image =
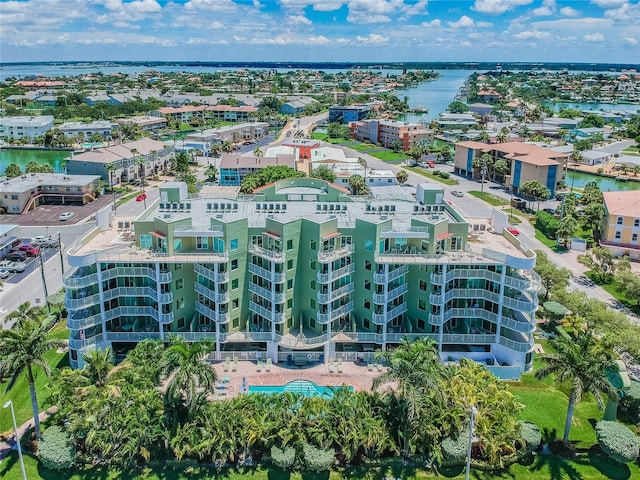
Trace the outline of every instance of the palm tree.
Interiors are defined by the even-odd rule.
[[[611,362],[611,353],[604,349],[603,346],[590,330],[584,331],[578,329],[575,336],[561,334],[553,342],[555,353],[542,354],[541,358],[545,365],[535,373],[537,378],[544,378],[553,374],[558,382],[571,382],[568,407],[563,438],[563,443],[568,444],[571,425],[575,406],[581,399],[584,393],[592,393],[602,409],[604,405],[602,393],[613,397],[618,393],[607,378],[605,371]]]
[[[404,184],[408,179],[408,173],[404,170],[400,170],[396,175],[396,180],[399,182],[397,183]]]
[[[49,338],[49,332],[56,320],[54,316],[44,318],[43,309],[33,309],[28,302],[21,304],[13,317],[19,319],[12,329],[0,331],[0,377],[10,376],[6,391],[11,390],[20,375],[25,374],[29,385],[34,421],[36,437],[39,441],[41,435],[40,427],[38,403],[35,384],[35,368],[40,367],[44,372],[46,376],[50,375],[51,369],[43,357],[49,350],[66,347],[66,342]]]
[[[196,404],[199,389],[204,389],[205,392],[213,392],[217,378],[215,370],[209,365],[203,362],[204,358],[215,349],[214,342],[207,340],[193,343],[189,343],[181,337],[173,335],[170,339],[170,344],[165,353],[163,363],[163,373],[165,378],[170,379],[167,385],[166,396],[170,399],[178,399],[182,401],[186,401],[187,407],[190,411]]]
[[[254,148],[253,153],[254,157],[261,157],[263,156],[263,152],[259,146],[258,146]]]
[[[367,169],[368,165],[366,159],[359,157],[358,159],[358,163],[362,166],[363,166],[364,175],[363,176],[364,181],[364,185],[367,185],[367,179],[366,177],[367,173]]]
[[[349,185],[354,195],[363,195],[369,193],[369,188],[366,184],[362,176],[356,174],[349,177]]]
[[[114,163],[110,163],[105,166],[105,171],[109,174],[110,184],[110,188],[113,193],[114,188],[113,175],[117,167]]]

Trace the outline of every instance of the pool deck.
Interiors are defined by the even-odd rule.
[[[366,364],[359,364],[349,361],[342,362],[342,373],[337,372],[336,362],[333,366],[333,372],[330,371],[328,364],[315,363],[304,367],[297,367],[286,365],[270,365],[270,371],[266,371],[264,363],[259,372],[255,361],[238,361],[237,370],[233,371],[233,361],[230,369],[225,371],[225,362],[214,362],[212,366],[216,372],[220,382],[225,376],[229,381],[224,384],[228,386],[225,390],[218,389],[218,395],[221,391],[225,397],[233,397],[240,392],[243,377],[246,377],[246,386],[284,385],[291,381],[301,379],[311,381],[320,386],[339,386],[348,385],[359,391],[365,390],[370,391],[374,378],[382,373],[375,368],[370,372]]]

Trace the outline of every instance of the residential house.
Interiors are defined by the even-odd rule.
[[[640,261],[640,245],[639,241],[640,231],[640,196],[637,191],[631,190],[627,191],[619,191],[603,192],[604,200],[604,220],[601,232],[601,239],[600,244],[610,250],[617,256],[627,256],[633,260]]]
[[[36,137],[44,135],[47,131],[53,128],[54,117],[50,115],[44,116],[14,116],[0,117],[0,138],[7,137],[13,139],[19,139],[26,138],[33,139]]]

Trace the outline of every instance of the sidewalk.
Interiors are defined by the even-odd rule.
[[[12,449],[16,449],[14,430],[12,428],[9,432],[4,432],[4,436],[9,435],[9,439],[5,441],[0,441],[0,464]],[[24,435],[25,431],[34,428],[32,416],[29,421],[18,427],[18,434],[20,439]],[[46,410],[39,413],[39,418],[41,424],[53,413],[57,410],[57,406],[53,406]]]

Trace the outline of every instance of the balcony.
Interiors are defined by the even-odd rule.
[[[317,272],[317,280],[321,283],[328,283],[337,280],[355,272],[355,264],[350,264],[336,270],[325,273]]]
[[[95,294],[84,297],[78,298],[73,298],[65,297],[65,306],[70,310],[76,310],[86,308],[95,305],[99,305],[101,302],[99,294]]]
[[[249,284],[249,292],[256,294],[264,298],[273,303],[281,304],[285,302],[286,298],[286,293],[278,293],[272,290],[261,287],[251,282]]]
[[[322,334],[310,337],[305,336],[304,334],[296,335],[290,333],[285,335],[275,335],[275,341],[281,346],[289,348],[297,348],[314,347],[323,345],[329,341],[329,339],[326,334]]]
[[[408,265],[402,265],[388,272],[376,273],[373,274],[373,279],[374,283],[378,284],[385,285],[402,276],[408,273],[409,268]]]
[[[449,320],[455,318],[462,318],[481,319],[491,321],[495,323],[497,322],[497,314],[480,308],[452,308],[454,309],[449,309],[441,316],[438,314],[429,313],[429,323],[433,325],[440,325]]]
[[[248,265],[248,270],[250,273],[259,275],[260,277],[273,283],[284,283],[286,279],[286,275],[283,273],[277,273],[254,264],[250,263]]]
[[[355,247],[352,243],[334,250],[318,251],[318,261],[321,263],[329,263],[354,253]]]
[[[429,228],[425,226],[418,226],[398,227],[394,228],[390,226],[383,226],[380,230],[380,238],[405,238],[430,239]]]
[[[194,285],[196,292],[217,303],[220,304],[228,303],[230,299],[230,296],[228,292],[218,292],[207,287],[197,282]]]
[[[530,352],[533,348],[533,337],[531,337],[531,340],[525,340],[521,342],[500,336],[499,339],[499,343],[504,346],[512,350],[520,352]]]
[[[139,277],[148,278],[155,281],[156,279],[156,270],[148,267],[115,267],[102,271],[102,280],[107,280],[112,278],[121,277],[129,278],[132,277]],[[159,283],[167,283],[171,281],[172,276],[171,272],[159,273]]]
[[[127,306],[125,307],[119,307],[105,311],[105,320],[108,321],[116,319],[124,316],[135,317],[148,316],[160,323],[167,324],[174,322],[174,312],[162,313],[160,312],[153,307],[147,306]]]
[[[538,306],[537,298],[535,302],[533,301],[527,301],[519,300],[509,297],[505,295],[503,299],[503,305],[516,311],[527,312],[535,312]]]
[[[229,282],[229,272],[223,272],[219,273],[212,270],[200,264],[194,264],[194,272],[195,272],[216,283],[225,283]]]
[[[211,309],[205,305],[199,302],[195,302],[195,310],[199,313],[205,316],[210,319],[216,323],[221,324],[227,324],[230,320],[230,314],[228,311],[224,312],[215,311]]]
[[[495,303],[499,303],[499,294],[482,289],[465,289],[461,288],[459,289],[452,289],[446,292],[444,295],[440,294],[430,294],[429,300],[432,305],[442,305],[450,301],[455,298],[470,299],[484,299]]]
[[[282,263],[285,261],[285,253],[281,251],[277,250],[273,250],[267,249],[257,245],[250,243],[248,249],[251,254],[255,255],[273,262]]]
[[[372,316],[372,322],[378,325],[382,325],[389,322],[394,318],[406,312],[408,308],[406,303],[397,306],[391,310],[387,311],[387,313],[382,313],[376,314],[375,312]]]
[[[237,332],[225,333],[220,334],[220,342],[239,342],[243,343],[248,342],[263,342],[272,341],[272,336],[271,332],[254,332],[241,331]]]
[[[505,286],[515,288],[519,290],[528,291],[538,291],[542,286],[540,277],[535,271],[531,270],[527,271],[526,275],[516,277],[509,275],[506,276],[504,282]]]
[[[327,324],[334,321],[338,319],[345,314],[350,313],[353,309],[353,301],[341,306],[341,307],[334,309],[330,309],[327,313],[323,313],[317,312],[317,318],[318,322],[322,324]]]
[[[501,326],[508,328],[517,332],[527,334],[531,334],[537,326],[533,323],[526,322],[503,316],[501,320]]]
[[[101,314],[99,313],[82,317],[76,313],[74,314],[70,314],[67,318],[67,327],[71,330],[79,329],[94,326],[101,323]]]
[[[399,343],[406,338],[412,340],[422,338],[428,338],[438,342],[438,334],[430,333],[387,333],[386,338],[387,343]]]
[[[379,304],[386,304],[394,300],[404,294],[408,292],[408,284],[402,284],[391,290],[386,293],[378,294],[374,293],[372,297],[374,303]]]
[[[261,316],[269,321],[273,323],[280,324],[286,322],[286,314],[283,312],[277,312],[269,310],[262,306],[250,300],[249,305],[249,309],[253,312]]]
[[[455,268],[450,270],[445,274],[439,274],[431,273],[431,284],[444,285],[454,279],[484,279],[499,283],[501,280],[501,275],[486,269]]]
[[[328,293],[324,293],[318,292],[317,297],[318,302],[323,304],[330,303],[342,297],[351,293],[355,290],[355,285],[352,283],[350,283]]]
[[[496,339],[496,334],[442,334],[442,343],[455,344],[490,344],[495,343]]]

